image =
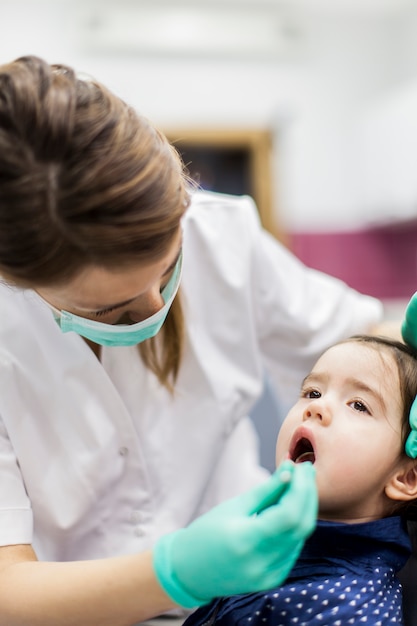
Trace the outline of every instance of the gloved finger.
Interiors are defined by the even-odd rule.
[[[403,322],[402,321],[401,331],[404,342],[413,347],[413,348],[417,348],[417,291],[411,298],[406,308],[405,315]]]
[[[257,518],[256,522],[263,525],[264,535],[274,539],[281,538],[285,534],[301,537],[305,537],[313,531],[317,520],[318,500],[317,488],[315,481],[315,471],[311,463],[303,463],[295,466],[290,484],[278,504],[265,509]],[[277,528],[281,530],[278,538],[277,534]]]
[[[284,461],[266,481],[220,506],[221,506],[223,511],[229,509],[236,513],[249,516],[256,514],[280,500],[290,484],[295,467],[294,463],[290,461]]]

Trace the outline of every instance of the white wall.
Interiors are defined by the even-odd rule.
[[[302,35],[302,54],[300,59],[282,61],[214,60],[191,58],[129,56],[124,53],[104,54],[88,50],[81,36],[81,14],[90,1],[66,0],[0,0],[1,37],[0,42],[0,61],[5,62],[23,54],[37,54],[52,62],[63,62],[89,73],[105,83],[161,127],[185,126],[255,127],[271,129],[274,134],[276,195],[276,211],[284,225],[292,229],[346,228],[365,222],[379,212],[369,199],[369,178],[375,177],[364,162],[364,122],[382,97],[398,83],[417,77],[417,61],[409,61],[409,52],[415,52],[417,28],[416,11],[401,18],[385,17],[381,18],[344,16],[340,17],[301,12],[297,19]],[[102,0],[102,6],[118,3]]]

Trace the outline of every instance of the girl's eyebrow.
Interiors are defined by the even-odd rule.
[[[346,384],[365,393],[372,395],[377,402],[379,402],[384,411],[388,410],[387,409],[383,396],[374,388],[363,382],[363,381],[353,377],[351,377],[346,379]],[[302,383],[302,387],[307,384],[311,384],[318,383],[316,384],[324,383],[328,379],[328,375],[324,373],[318,373],[312,372],[304,378]]]
[[[386,412],[387,408],[383,396],[375,388],[368,385],[362,381],[352,377],[348,379],[348,383],[363,392],[372,395],[377,402],[379,402],[385,412]]]
[[[104,307],[90,312],[94,313],[104,313],[107,311],[117,309],[129,304],[137,298],[134,297],[128,300],[111,305],[107,305]],[[169,274],[175,267],[181,255],[182,251],[182,242],[179,250],[174,260],[162,275],[162,278]]]
[[[306,384],[315,382],[319,383],[323,383],[329,377],[325,374],[319,373],[321,374],[319,374],[315,372],[311,372],[303,379],[302,383],[302,387]]]

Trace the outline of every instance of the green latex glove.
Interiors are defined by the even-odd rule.
[[[296,465],[286,460],[267,481],[245,493],[219,505],[193,522],[186,528],[161,537],[155,546],[153,560],[156,575],[163,589],[177,604],[190,608],[206,604],[216,597],[253,592],[273,588],[285,580],[299,555],[305,540],[315,527],[317,512],[317,493],[314,467],[309,463]]]
[[[417,291],[411,298],[407,306],[404,319],[402,323],[401,331],[404,342],[417,351]],[[409,420],[411,431],[407,439],[405,446],[405,450],[407,455],[412,458],[417,458],[417,397],[412,404],[409,416]]]
[[[417,350],[417,291],[411,298],[406,308],[405,315],[401,328],[402,336],[405,343],[409,345],[413,348]]]
[[[411,407],[409,416],[409,420],[411,431],[409,434],[405,444],[405,450],[407,455],[413,459],[417,458],[417,398],[415,398]]]

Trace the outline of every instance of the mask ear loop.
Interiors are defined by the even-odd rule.
[[[411,430],[410,434],[409,434],[405,444],[405,451],[408,456],[413,459],[417,459],[417,396],[414,400],[410,410],[409,417],[409,422]]]

